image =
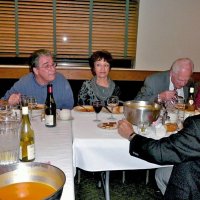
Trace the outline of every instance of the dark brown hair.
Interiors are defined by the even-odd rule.
[[[89,59],[89,64],[93,75],[95,75],[94,66],[94,64],[95,62],[103,59],[110,64],[110,70],[112,67],[112,61],[113,59],[111,53],[107,52],[109,51],[103,50],[101,51],[97,51],[93,53]]]
[[[33,72],[33,68],[38,67],[39,63],[39,58],[44,55],[47,56],[51,56],[53,57],[51,52],[48,50],[44,49],[41,49],[34,51],[30,57],[29,59],[29,63],[30,71]]]

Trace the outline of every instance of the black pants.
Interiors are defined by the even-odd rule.
[[[164,197],[165,200],[200,200],[200,160],[195,160],[197,161],[190,161],[179,164],[173,167],[173,169],[167,188]]]

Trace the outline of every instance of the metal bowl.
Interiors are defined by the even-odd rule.
[[[56,167],[52,165],[43,163],[33,162],[31,163],[20,163],[8,165],[4,165],[0,166],[0,188],[12,184],[26,182],[36,182],[45,184],[50,186],[54,188],[56,191],[52,195],[42,198],[45,200],[58,200],[61,198],[63,187],[65,183],[66,179],[66,177],[63,171]]]
[[[157,120],[160,114],[161,107],[162,106],[156,103],[152,103],[147,101],[137,101],[133,100],[131,101],[125,101],[123,105],[125,118],[131,123],[135,125],[137,125],[139,121],[142,122],[149,122],[150,125],[152,122]]]

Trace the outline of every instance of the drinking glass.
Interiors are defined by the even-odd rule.
[[[139,121],[137,124],[138,134],[145,135],[148,133],[148,127],[150,126],[149,122],[145,121]]]
[[[10,116],[12,113],[12,107],[14,106],[8,105],[4,104],[6,105],[0,105],[0,116]]]
[[[28,105],[28,99],[27,95],[21,95],[20,100],[20,105],[19,105],[20,107],[21,109],[23,105]]]
[[[30,117],[32,120],[32,110],[36,107],[37,103],[35,97],[28,97],[28,106],[30,110]]]
[[[113,111],[114,107],[118,106],[119,102],[119,98],[116,96],[112,96],[107,99],[107,104],[111,109],[111,116],[107,119],[115,119],[113,116]]]
[[[103,105],[101,101],[99,100],[93,102],[93,107],[96,114],[96,118],[97,119],[93,120],[97,122],[101,120],[98,119],[98,114],[101,110]]]
[[[184,120],[185,106],[185,102],[183,97],[178,97],[176,105],[176,109],[178,109],[178,120],[181,122],[185,121]]]
[[[0,166],[14,163],[18,162],[19,154],[19,138],[20,122],[11,116],[8,116],[4,117],[0,116],[0,158]]]

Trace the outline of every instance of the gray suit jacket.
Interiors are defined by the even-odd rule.
[[[197,199],[198,196],[200,200],[200,115],[189,117],[185,119],[183,126],[184,128],[177,133],[161,139],[160,140],[156,140],[149,138],[144,137],[140,135],[136,135],[130,142],[130,154],[134,156],[139,157],[153,163],[161,164],[170,164],[175,165],[173,169],[167,189],[165,195],[166,199],[174,200],[181,199]]]
[[[163,92],[164,91],[169,90],[170,76],[170,75],[169,71],[162,71],[164,72],[160,72],[153,74],[145,79],[144,84],[140,91],[138,93],[134,100],[147,101],[154,102],[156,99],[159,93]],[[183,87],[184,95],[184,97],[187,101],[188,97],[188,90],[189,90],[188,86],[184,86],[186,87]]]

